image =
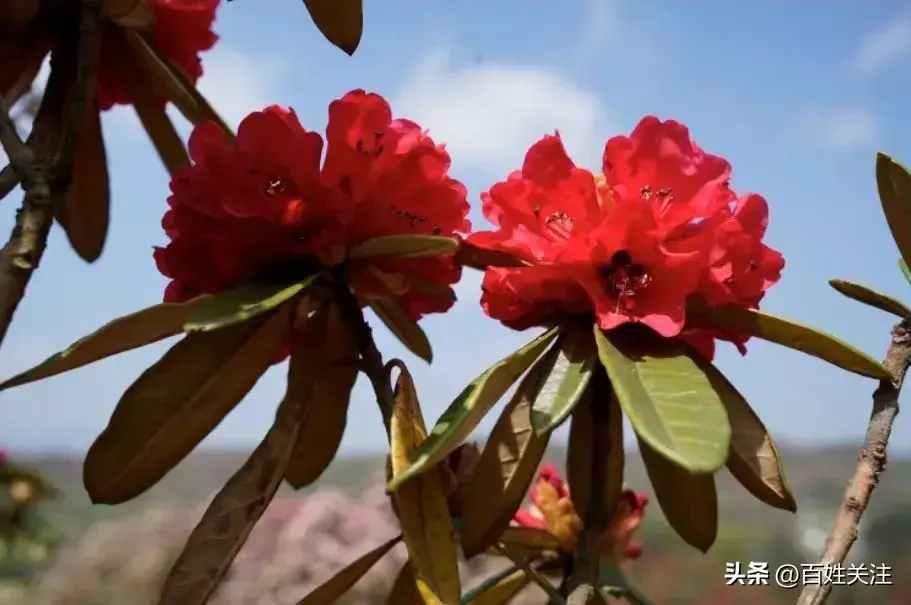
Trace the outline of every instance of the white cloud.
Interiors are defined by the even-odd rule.
[[[609,132],[601,103],[595,95],[549,69],[543,67],[487,63],[455,67],[446,53],[432,53],[417,66],[392,103],[397,113],[413,119],[429,130],[437,142],[444,142],[457,163],[502,173],[519,167],[528,147],[546,134],[559,130],[569,151],[580,165],[596,166],[600,156],[600,151]]]
[[[879,131],[879,126],[877,116],[869,111],[861,110],[838,111],[820,112],[810,117],[806,122],[809,130],[824,144],[828,147],[836,149],[846,149],[873,145],[876,141]]]
[[[609,38],[616,30],[616,18],[614,0],[587,0],[586,4],[585,23],[575,51],[577,63],[585,63],[601,51]]]
[[[859,71],[867,73],[877,71],[893,60],[904,55],[911,54],[911,14],[905,13],[895,18],[882,29],[870,35],[862,44],[854,58],[854,67]]]

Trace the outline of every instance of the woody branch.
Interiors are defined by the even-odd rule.
[[[9,182],[11,171],[20,179],[24,195],[10,239],[0,252],[0,344],[5,337],[19,304],[24,297],[27,286],[43,255],[53,220],[55,207],[65,194],[71,179],[76,135],[86,111],[86,99],[94,82],[100,50],[100,35],[97,0],[84,0],[78,35],[76,82],[68,105],[59,146],[53,157],[43,157],[35,152],[32,143],[54,134],[48,131],[53,125],[42,120],[40,115],[36,118],[28,145],[22,141],[2,99],[0,99],[0,141],[9,158],[10,168],[4,170],[4,182]],[[52,55],[52,62],[72,60],[66,52]]]
[[[860,454],[856,470],[846,489],[833,529],[819,562],[824,565],[836,565],[844,562],[858,535],[859,523],[887,461],[887,447],[894,421],[899,411],[898,399],[905,376],[911,361],[911,318],[906,318],[892,329],[892,340],[883,364],[894,377],[892,381],[883,380],[873,394],[873,408],[866,433],[864,446]],[[832,590],[832,583],[804,586],[797,605],[821,605],[826,602]]]

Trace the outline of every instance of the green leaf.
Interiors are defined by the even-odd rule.
[[[538,436],[545,436],[562,424],[571,413],[586,391],[596,364],[597,352],[588,325],[571,324],[562,328],[558,339],[552,350],[548,353],[550,367],[534,401],[531,414],[533,428]]]
[[[886,154],[878,153],[876,163],[876,177],[879,194],[884,214],[895,242],[901,254],[906,263],[911,262],[911,173],[901,164],[895,161]]]
[[[901,271],[908,282],[911,283],[911,270],[908,266],[904,259],[899,258],[899,266]]]
[[[313,275],[295,284],[272,284],[250,283],[211,297],[207,303],[191,313],[184,327],[185,332],[207,332],[246,321],[276,308],[308,288],[319,275]]]
[[[349,252],[349,259],[354,260],[377,257],[389,257],[410,258],[453,254],[458,250],[459,242],[455,237],[409,234],[400,234],[380,237],[368,240],[352,248]]]
[[[526,573],[514,565],[490,577],[473,589],[462,596],[461,605],[482,605],[482,602],[489,603],[497,603],[501,604],[507,602],[509,598],[530,583],[530,579],[526,577]],[[507,600],[502,600],[505,595]]]
[[[437,422],[427,439],[413,453],[412,464],[395,475],[387,485],[387,491],[393,491],[404,482],[434,466],[465,440],[478,425],[486,414],[509,389],[541,355],[558,334],[558,328],[553,328],[509,356],[496,363],[468,385],[450,405]]]
[[[208,302],[209,296],[202,296],[184,303],[165,303],[153,306],[111,321],[95,332],[77,341],[61,352],[55,354],[40,364],[0,384],[0,390],[6,389],[51,377],[92,363],[111,356],[160,341],[183,332],[184,324],[193,311]]]
[[[811,327],[765,312],[733,305],[711,307],[696,297],[689,301],[687,312],[687,320],[692,327],[715,328],[757,337],[816,357],[841,368],[860,375],[878,379],[892,380],[891,373],[883,367],[881,363],[854,347],[835,337]]]
[[[666,458],[693,472],[712,472],[725,465],[730,444],[731,430],[721,399],[708,378],[692,357],[693,353],[679,340],[662,338],[645,329],[615,330],[606,335],[596,324],[594,331],[601,361],[607,372],[619,403],[639,437]]]
[[[835,290],[847,297],[860,302],[897,316],[903,318],[911,316],[911,310],[902,303],[886,295],[859,284],[843,280],[833,279],[828,282]]]
[[[369,301],[370,308],[395,337],[414,354],[428,363],[432,363],[433,355],[432,348],[428,338],[423,330],[395,299],[384,298]]]

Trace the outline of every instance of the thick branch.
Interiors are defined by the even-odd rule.
[[[604,505],[604,478],[607,473],[607,462],[604,456],[594,455],[592,459],[589,500],[584,521],[584,526],[578,541],[573,564],[573,572],[568,585],[571,592],[567,600],[567,605],[586,605],[604,602],[598,583],[603,537],[610,521],[610,512]],[[603,427],[609,422],[609,411],[604,402],[609,401],[610,396],[599,396],[600,387],[609,388],[606,379],[595,384],[596,393],[591,405],[592,422],[594,422],[592,452],[608,452],[609,444],[600,442],[609,434]]]
[[[76,135],[86,111],[86,99],[94,83],[100,48],[100,32],[96,0],[84,0],[80,25],[75,84],[67,111],[59,146],[54,158],[40,157],[21,140],[7,111],[0,109],[0,140],[10,159],[10,163],[17,176],[21,178],[24,198],[10,239],[0,252],[0,343],[2,343],[31,278],[42,258],[53,221],[55,207],[66,193],[71,178]],[[53,126],[44,125],[39,114],[35,122],[30,142],[36,142],[49,134],[41,131]],[[73,60],[62,53],[55,52],[51,62]],[[10,173],[5,169],[2,186],[9,186]]]
[[[894,382],[882,381],[873,395],[873,408],[856,470],[847,488],[830,537],[819,562],[823,564],[834,565],[843,563],[857,538],[860,519],[868,504],[881,472],[885,469],[887,459],[886,450],[894,421],[899,411],[898,399],[905,375],[911,362],[911,319],[905,319],[893,328],[892,341],[883,364],[894,376]],[[826,602],[832,590],[832,583],[821,584],[804,586],[797,605],[820,605]]]
[[[351,330],[355,345],[361,357],[361,370],[369,379],[375,394],[388,435],[394,404],[394,396],[391,385],[387,379],[382,355],[377,348],[372,333],[372,329],[367,322],[361,307],[356,297],[350,290],[344,276],[339,277],[335,291],[336,301],[346,323]]]

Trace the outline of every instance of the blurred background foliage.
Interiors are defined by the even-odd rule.
[[[0,605],[155,605],[159,586],[208,500],[243,460],[246,452],[196,452],[147,494],[118,507],[92,506],[82,486],[79,459],[46,457],[18,461],[63,490],[64,498],[40,502],[34,515],[61,540],[48,542],[48,557],[25,563],[0,562]],[[725,586],[725,562],[767,561],[773,570],[777,565],[815,562],[828,532],[844,487],[844,470],[855,464],[856,448],[842,447],[808,450],[783,449],[784,460],[799,506],[797,515],[774,510],[756,501],[728,476],[719,476],[720,530],[717,544],[705,556],[684,544],[668,527],[657,506],[649,508],[642,532],[645,554],[628,569],[640,589],[657,605],[793,605],[798,592],[770,586]],[[397,528],[381,486],[381,458],[347,458],[338,458],[314,488],[295,493],[285,487],[254,532],[213,601],[214,605],[291,605],[346,564],[394,534]],[[861,529],[861,538],[851,554],[851,562],[891,566],[897,585],[836,587],[830,605],[911,605],[911,592],[901,589],[901,579],[911,573],[911,514],[906,505],[911,495],[911,460],[891,459],[886,480],[878,489]],[[349,594],[341,605],[369,605],[383,602],[405,556],[401,545]],[[505,567],[500,560],[479,558],[463,569],[466,590],[483,580],[487,574]],[[627,465],[628,482],[633,488],[652,493],[638,457],[630,456]],[[545,599],[536,587],[530,587],[513,603],[520,605],[544,604]],[[549,450],[546,460],[560,466],[566,453],[557,446]]]

